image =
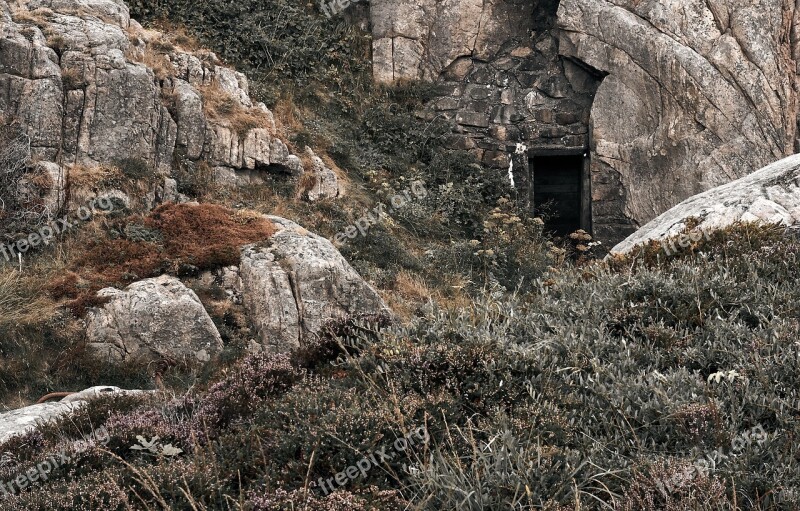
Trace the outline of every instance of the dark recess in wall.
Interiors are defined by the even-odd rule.
[[[565,236],[578,230],[581,226],[582,196],[583,196],[582,175],[584,163],[584,156],[579,155],[570,155],[534,156],[531,161],[531,167],[533,171],[534,191],[534,207],[536,213],[544,216],[546,230],[554,233],[559,236]]]

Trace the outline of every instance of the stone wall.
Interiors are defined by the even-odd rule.
[[[525,176],[526,152],[515,153],[521,143],[533,153],[559,148],[590,149],[591,225],[597,239],[614,243],[686,198],[748,174],[795,151],[797,124],[797,38],[800,14],[790,0],[458,0],[372,0],[371,15],[374,39],[374,77],[379,83],[418,79],[445,83],[448,94],[431,104],[429,116],[439,115],[455,121],[452,147],[473,150],[486,164],[506,168],[513,158],[516,175]]]
[[[426,114],[430,119],[437,117],[452,120],[455,128],[449,144],[452,148],[470,150],[486,164],[506,173],[513,160],[515,181],[523,201],[530,201],[527,179],[528,158],[531,154],[555,150],[587,151],[589,147],[589,117],[594,94],[600,79],[581,64],[558,56],[558,41],[554,36],[557,1],[476,0],[406,0],[400,1],[372,0],[371,15],[374,40],[373,51],[375,80],[386,84],[418,79],[442,83],[443,96],[431,103]]]

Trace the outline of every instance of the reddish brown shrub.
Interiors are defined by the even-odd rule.
[[[275,231],[273,226],[263,217],[230,210],[221,206],[206,204],[195,206],[169,204],[158,207],[145,221],[146,225],[161,232],[164,237],[165,252],[170,259],[193,265],[201,269],[209,269],[239,263],[239,248],[244,245],[268,239]]]
[[[107,231],[116,233],[113,240],[109,235],[87,242],[85,252],[74,260],[69,272],[47,286],[51,294],[55,299],[71,299],[68,305],[76,316],[82,316],[88,308],[102,303],[95,295],[100,288],[113,286],[122,287],[134,281],[167,273],[176,274],[183,268],[189,266],[201,271],[238,264],[240,246],[266,240],[275,232],[273,225],[260,215],[245,213],[210,204],[196,205],[168,204],[159,207],[146,217],[132,216],[117,222]]]

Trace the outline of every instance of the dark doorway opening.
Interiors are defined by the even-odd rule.
[[[531,172],[533,176],[533,200],[535,213],[542,216],[545,220],[545,230],[559,236],[565,236],[582,228],[590,232],[590,227],[586,223],[586,212],[584,206],[584,202],[587,198],[584,184],[586,159],[583,154],[569,154],[567,155],[536,155],[531,158]]]

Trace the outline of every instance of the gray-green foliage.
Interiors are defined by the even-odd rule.
[[[310,487],[322,509],[338,509],[334,502],[361,494],[377,503],[388,496],[408,503],[408,509],[500,510],[569,509],[672,510],[797,509],[800,477],[798,406],[800,402],[799,243],[747,228],[753,248],[741,251],[724,242],[703,247],[705,252],[650,266],[627,260],[624,272],[600,263],[550,274],[535,282],[530,293],[515,296],[491,287],[471,306],[453,310],[429,304],[412,324],[381,330],[377,323],[340,325],[340,343],[327,337],[313,341],[291,358],[259,354],[223,371],[217,384],[179,401],[180,417],[167,420],[159,408],[123,409],[109,420],[109,404],[93,405],[70,421],[79,426],[91,416],[91,427],[107,426],[113,437],[108,449],[150,475],[173,509],[190,508],[193,501],[224,510],[253,494],[268,501],[309,488],[308,482],[331,476],[424,424],[431,440],[388,460],[328,497]],[[43,488],[18,497],[18,509],[79,509],[88,502],[86,495],[107,495],[114,487],[115,510],[142,497],[151,507],[158,507],[152,488],[145,493],[112,458],[98,453],[82,461],[81,472],[54,474]],[[160,460],[132,455],[130,448],[137,435],[161,437],[185,452],[180,457]],[[764,429],[765,439],[732,450],[732,442],[757,426]],[[706,475],[690,469],[696,462],[716,451],[723,455]],[[42,444],[24,456],[40,459],[56,444]],[[66,483],[73,489],[69,499],[55,497]],[[734,241],[742,233],[736,227],[720,235]],[[286,509],[276,505],[256,509]]]
[[[723,500],[714,500],[719,509],[733,509],[733,499],[746,508],[778,506],[774,492],[797,487],[800,480],[798,408],[800,404],[799,246],[793,242],[781,242],[764,247],[748,257],[728,259],[712,253],[661,268],[619,274],[599,265],[558,277],[529,304],[506,298],[478,303],[473,310],[451,313],[433,312],[411,329],[393,333],[391,344],[415,343],[414,357],[402,356],[389,360],[387,388],[433,396],[444,389],[454,400],[443,424],[434,450],[408,483],[428,509],[529,509],[582,502],[583,509],[626,507],[633,502],[653,501],[654,508],[692,508],[720,487]],[[699,476],[665,495],[656,490],[657,483],[667,481],[680,465],[686,465],[719,448],[729,455],[732,439],[760,424],[770,436],[762,446],[752,445],[719,464],[707,480]],[[709,380],[709,375],[736,370],[737,377]],[[643,478],[652,482],[650,488],[640,485]],[[434,419],[438,410],[427,410]]]

